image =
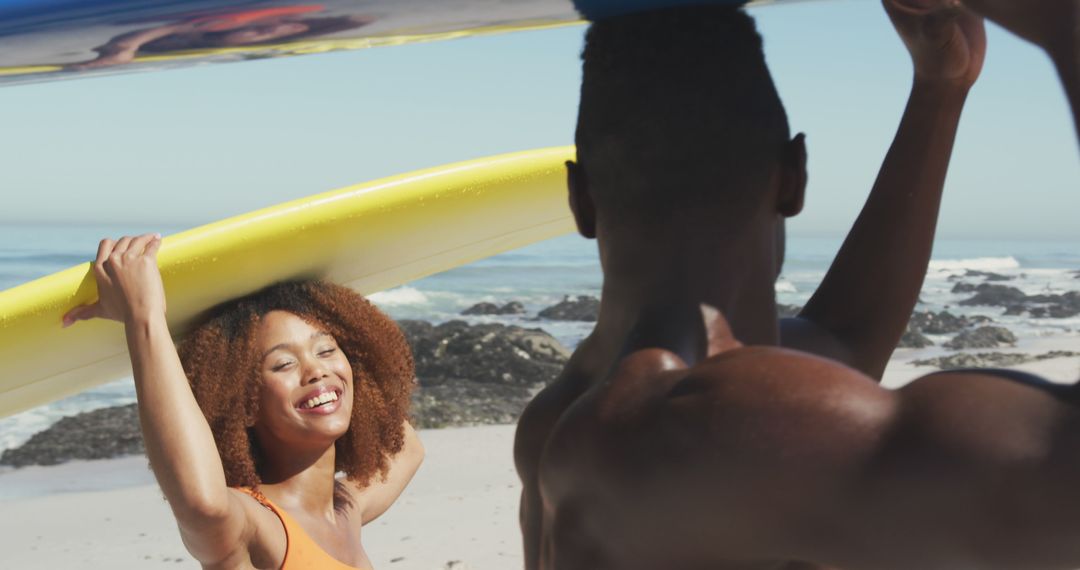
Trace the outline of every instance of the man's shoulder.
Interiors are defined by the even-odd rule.
[[[567,409],[588,390],[595,380],[596,358],[589,349],[586,341],[571,357],[565,368],[552,383],[546,386],[536,394],[526,407],[518,421],[515,437],[514,456],[520,474],[535,473],[538,466],[540,456],[553,429]]]
[[[689,455],[723,453],[733,460],[743,457],[754,460],[781,461],[792,453],[812,453],[847,444],[855,448],[873,443],[874,433],[885,429],[897,411],[895,395],[858,371],[834,361],[798,351],[774,347],[748,347],[727,351],[679,371],[657,366],[651,377],[636,377],[633,367],[622,376],[614,375],[609,384],[616,390],[620,383],[637,387],[638,400],[625,396],[617,399],[623,409],[596,414],[600,421],[611,417],[613,424],[628,421],[636,425],[616,425],[604,430],[611,438],[637,438],[629,448],[637,454],[658,453],[669,446],[673,434],[698,432],[702,435],[682,450]],[[647,362],[658,363],[663,354],[632,355]]]

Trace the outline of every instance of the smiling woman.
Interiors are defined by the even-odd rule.
[[[207,568],[371,568],[360,540],[361,527],[381,515],[399,496],[422,461],[423,449],[406,419],[414,379],[412,358],[406,340],[394,322],[358,294],[346,288],[323,282],[285,282],[214,308],[176,349],[165,324],[165,299],[156,260],[160,236],[102,240],[94,267],[100,300],[74,310],[65,317],[66,324],[90,318],[108,318],[124,322],[134,372],[142,428],[150,463],[178,522],[186,547]]]

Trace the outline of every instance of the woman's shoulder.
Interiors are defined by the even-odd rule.
[[[282,511],[256,488],[244,487],[230,487],[229,490],[236,502],[244,512],[248,522],[249,530],[246,534],[247,549],[252,563],[256,568],[271,567],[279,568],[284,560],[288,545],[288,537]]]

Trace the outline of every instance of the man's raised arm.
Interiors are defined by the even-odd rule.
[[[824,280],[797,319],[785,320],[781,326],[782,345],[834,358],[852,366],[874,378],[880,378],[895,347],[905,329],[920,292],[930,258],[942,191],[961,114],[969,90],[981,72],[986,50],[986,34],[981,18],[963,9],[947,7],[947,0],[924,0],[918,8],[918,0],[885,0],[885,7],[914,61],[914,82],[906,111],[870,196]]]
[[[1055,64],[1071,107],[1078,136],[1080,136],[1080,0],[962,0],[965,5],[1021,37],[1042,48]]]

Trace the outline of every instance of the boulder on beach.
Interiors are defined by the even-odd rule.
[[[909,325],[909,330],[913,330],[927,334],[951,334],[959,332],[970,326],[972,322],[968,317],[957,316],[947,311],[936,312],[928,311],[913,312]]]
[[[131,404],[86,412],[63,418],[47,429],[34,435],[22,446],[6,450],[0,458],[0,465],[19,467],[30,465],[54,465],[72,460],[90,460],[114,458],[129,455],[136,455],[145,453],[135,404]]]
[[[581,295],[583,296],[567,296],[559,303],[543,310],[538,313],[538,317],[543,319],[563,321],[572,321],[595,322],[598,318],[600,303],[599,299],[595,297]]]
[[[550,383],[560,371],[571,353],[562,344],[542,330],[492,323],[471,325],[463,321],[452,321],[435,326],[425,321],[404,320],[399,322],[413,350],[417,376],[422,386],[438,385],[454,379],[462,379],[477,383],[511,384],[530,387]]]
[[[1014,345],[1017,340],[1016,336],[1006,328],[997,326],[983,326],[976,329],[963,331],[943,345],[946,347],[955,350],[973,348],[994,348],[1003,344]]]
[[[935,345],[932,341],[915,328],[909,323],[907,330],[903,334],[896,348],[923,348]]]
[[[1029,296],[1026,301],[1029,306],[1029,311],[1033,317],[1052,318],[1068,318],[1080,314],[1080,291],[1071,291],[1063,294],[1042,294]],[[1035,309],[1043,309],[1039,312]],[[1034,307],[1030,305],[1039,305]]]
[[[496,324],[470,325],[462,321],[452,321],[436,326],[424,321],[400,321],[400,325],[412,346],[419,385],[413,397],[413,416],[419,428],[514,423],[535,393],[558,377],[571,352],[543,330]]]
[[[493,316],[516,315],[526,314],[526,310],[523,304],[517,301],[511,301],[500,306],[494,303],[486,302],[477,303],[461,312],[462,316]]]
[[[1027,300],[1027,295],[1017,288],[1003,285],[994,285],[983,283],[974,288],[975,295],[968,299],[962,301],[958,304],[965,306],[991,306],[1006,307],[1017,304],[1024,304]]]
[[[959,282],[955,284],[951,290],[952,293],[968,293],[975,292],[977,288],[976,285],[970,283],[964,282]]]

